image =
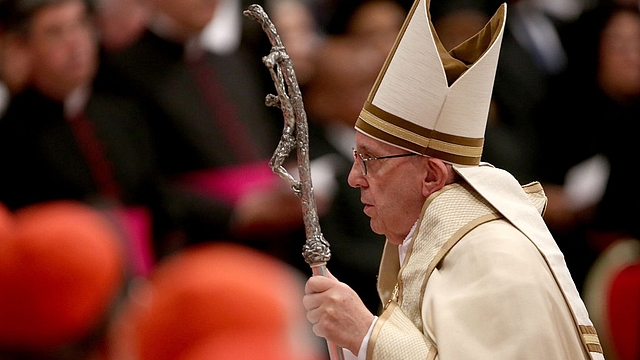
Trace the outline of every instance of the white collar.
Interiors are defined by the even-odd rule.
[[[213,17],[201,33],[199,39],[200,46],[204,49],[212,53],[222,55],[230,53],[234,51],[238,48],[240,42],[242,29],[241,5],[239,0],[221,0],[217,7]]]
[[[89,99],[91,91],[88,87],[84,86],[80,86],[68,95],[64,102],[64,111],[65,115],[69,118],[73,118],[83,112]]]
[[[417,227],[418,221],[416,221],[412,227],[406,238],[403,241],[398,247],[398,251],[400,263],[401,267],[404,262],[405,259],[412,240],[413,235]]]
[[[197,34],[188,39],[181,38],[176,33],[176,24],[170,17],[162,13],[158,13],[153,19],[148,26],[151,31],[162,38],[178,43],[185,43],[186,53],[200,53],[202,49],[215,54],[224,55],[233,52],[238,48],[241,38],[242,27],[241,14],[241,5],[239,0],[220,0],[215,9],[213,16],[206,26]]]

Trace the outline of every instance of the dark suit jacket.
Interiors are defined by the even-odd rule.
[[[100,207],[114,204],[127,206],[142,205],[150,211],[153,218],[154,244],[157,256],[162,256],[172,251],[176,245],[167,243],[169,234],[187,233],[191,241],[225,237],[230,214],[228,207],[197,195],[176,186],[166,179],[158,170],[155,151],[146,121],[146,115],[134,101],[112,94],[94,92],[86,106],[85,112],[104,153],[104,159],[111,165],[113,178],[121,192],[115,198],[102,193],[92,173],[88,160],[64,115],[63,105],[47,98],[33,89],[29,89],[13,98],[0,124],[0,201],[13,209],[48,200],[69,199],[83,201]]]
[[[0,178],[0,200],[13,209],[37,202],[56,199],[73,199],[87,201],[98,201],[102,196],[85,157],[64,115],[63,105],[47,98],[33,89],[29,89],[13,98],[0,124],[0,166],[4,175]],[[118,200],[128,205],[142,201],[141,190],[152,177],[154,163],[147,131],[135,106],[126,100],[113,97],[93,96],[87,105],[87,115],[93,125],[94,133],[105,153],[104,159],[112,165],[113,177],[122,192]]]
[[[253,160],[269,158],[279,137],[275,112],[263,105],[266,92],[263,80],[258,71],[268,71],[264,68],[260,69],[260,58],[251,59],[244,48],[230,55],[218,56],[208,53],[204,54],[209,73],[199,73],[186,61],[182,44],[171,43],[148,31],[137,44],[123,52],[107,58],[99,84],[108,90],[137,98],[152,117],[151,127],[158,152],[160,165],[164,173],[179,174],[190,171],[237,164],[242,161],[232,152],[233,145],[225,135],[225,131],[221,125],[220,114],[202,92],[200,87],[201,83],[217,82],[219,89],[231,103],[231,113],[235,113],[246,131],[242,136],[257,150]]]
[[[282,116],[279,109],[266,107],[264,101],[266,94],[273,91],[273,84],[266,84],[264,75],[269,73],[259,57],[243,42],[237,52],[222,56],[205,53],[199,66],[207,64],[204,71],[186,59],[183,45],[168,41],[148,31],[137,43],[122,52],[105,56],[95,86],[102,91],[130,98],[142,107],[148,119],[159,171],[171,187],[182,186],[178,181],[185,175],[203,171],[209,172],[257,161],[264,165],[267,170],[268,162],[279,140],[282,125]],[[201,195],[196,188],[182,187],[191,197],[186,200],[170,192],[161,198],[163,208],[170,212],[168,217],[161,222],[174,223],[171,228],[187,229],[188,243],[219,238],[234,240],[232,234],[228,233],[228,221],[233,210],[229,204]],[[212,92],[221,93],[228,101],[221,109],[201,90],[205,84],[214,82],[217,86]],[[253,154],[243,158],[233,149],[238,143],[240,148],[253,148]],[[230,129],[222,125],[235,115],[240,125]],[[236,131],[235,138],[231,139],[226,134]]]

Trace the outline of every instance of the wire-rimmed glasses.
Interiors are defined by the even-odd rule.
[[[368,161],[379,160],[383,159],[396,158],[412,156],[419,156],[419,154],[411,153],[400,154],[375,157],[368,157],[366,158],[361,154],[354,148],[352,148],[354,160],[359,162],[361,166],[362,173],[365,177],[367,174],[367,168],[366,164]]]

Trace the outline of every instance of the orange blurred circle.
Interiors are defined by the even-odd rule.
[[[134,289],[114,328],[110,342],[121,349],[114,350],[113,359],[128,357],[140,360],[160,360],[220,358],[221,354],[234,355],[245,354],[238,359],[263,358],[258,356],[266,351],[275,352],[281,360],[302,359],[293,355],[292,330],[301,309],[302,289],[303,285],[293,273],[291,269],[272,257],[241,245],[218,242],[189,248],[159,264],[149,281]],[[244,348],[234,349],[237,345],[241,348],[244,340]],[[261,339],[256,340],[256,331]]]
[[[12,229],[2,243],[2,255],[0,259],[0,336],[0,347],[17,350],[50,350],[80,339],[88,334],[105,316],[122,285],[124,262],[116,232],[98,211],[82,204],[69,201],[57,201],[29,206],[16,212]]]

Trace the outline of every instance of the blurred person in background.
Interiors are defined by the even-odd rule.
[[[315,72],[315,58],[322,41],[323,33],[316,21],[316,19],[307,0],[272,0],[265,2],[265,10],[276,27],[287,52],[294,64],[296,78],[303,92],[306,84]]]
[[[637,217],[640,212],[640,199],[627,189],[633,186],[633,171],[628,167],[632,160],[634,137],[640,128],[638,121],[640,114],[640,17],[637,6],[629,7],[611,3],[590,10],[563,29],[562,36],[568,56],[567,70],[554,79],[554,91],[550,93],[548,101],[541,110],[539,133],[545,145],[540,157],[544,164],[543,181],[549,184],[546,188],[550,198],[550,205],[545,216],[550,228],[557,233],[560,246],[564,248],[571,268],[575,270],[576,280],[582,280],[596,257],[614,241],[626,237],[638,238],[640,234]]]
[[[8,29],[0,28],[0,116],[4,113],[12,96],[20,91],[24,87],[27,80],[28,72],[28,61],[25,54],[21,49],[17,40]],[[4,15],[0,14],[0,17]]]
[[[547,115],[546,129],[553,128],[554,132],[548,132],[547,173],[550,185],[550,205],[547,218],[550,225],[566,234],[564,246],[573,250],[574,257],[568,257],[585,275],[583,289],[586,303],[596,325],[602,334],[604,352],[607,359],[638,359],[638,334],[640,330],[637,301],[638,295],[638,267],[640,230],[637,219],[640,212],[640,198],[633,192],[635,171],[630,165],[633,161],[635,137],[640,128],[640,16],[637,3],[627,4],[623,1],[604,1],[598,6],[588,11],[566,28],[563,34],[569,57],[569,65],[566,73],[559,78]]]
[[[48,200],[72,199],[110,210],[122,223],[122,230],[131,236],[134,271],[138,274],[149,269],[152,256],[149,245],[151,213],[158,209],[154,204],[158,181],[151,142],[142,111],[129,99],[99,92],[92,86],[98,66],[98,46],[89,6],[83,0],[7,0],[2,3],[3,9],[2,25],[16,52],[7,55],[21,53],[20,58],[24,72],[24,84],[16,90],[0,123],[0,167],[5,175],[0,178],[0,201],[13,210]]]
[[[145,1],[139,0],[95,0],[96,24],[101,48],[105,51],[110,52],[122,50],[136,41],[142,34],[146,26],[149,16],[149,6]]]
[[[82,0],[8,0],[3,3],[2,29],[17,51],[8,54],[20,54],[25,72],[23,89],[17,90],[0,122],[0,167],[5,175],[0,178],[0,200],[12,210],[48,200],[65,199],[78,200],[111,211],[129,237],[132,270],[135,275],[143,275],[150,270],[154,259],[163,255],[167,234],[180,225],[179,231],[202,234],[202,228],[209,230],[208,235],[226,232],[227,217],[224,226],[217,223],[219,205],[208,197],[188,191],[170,181],[159,171],[155,143],[148,121],[148,113],[135,99],[105,90],[96,84],[95,76],[99,65],[97,37],[88,5]],[[166,204],[180,203],[184,212],[177,212]],[[184,229],[185,218],[197,225]],[[298,201],[295,215],[301,219]]]
[[[275,110],[263,105],[267,87],[264,80],[269,73],[261,62],[262,54],[256,54],[253,39],[259,34],[263,44],[268,42],[257,23],[242,16],[243,3],[236,0],[185,1],[155,0],[150,2],[150,16],[146,28],[138,41],[121,51],[115,52],[106,57],[96,85],[107,92],[126,96],[141,104],[148,116],[159,171],[172,184],[193,195],[190,199],[167,197],[158,198],[160,206],[168,211],[167,217],[157,219],[155,231],[166,235],[156,243],[156,250],[161,257],[188,244],[216,238],[238,239],[265,248],[279,245],[264,240],[276,232],[287,232],[290,227],[299,227],[302,221],[299,199],[285,186],[279,190],[280,182],[268,166],[268,161],[279,140],[280,121]],[[250,221],[255,227],[241,227]]]

